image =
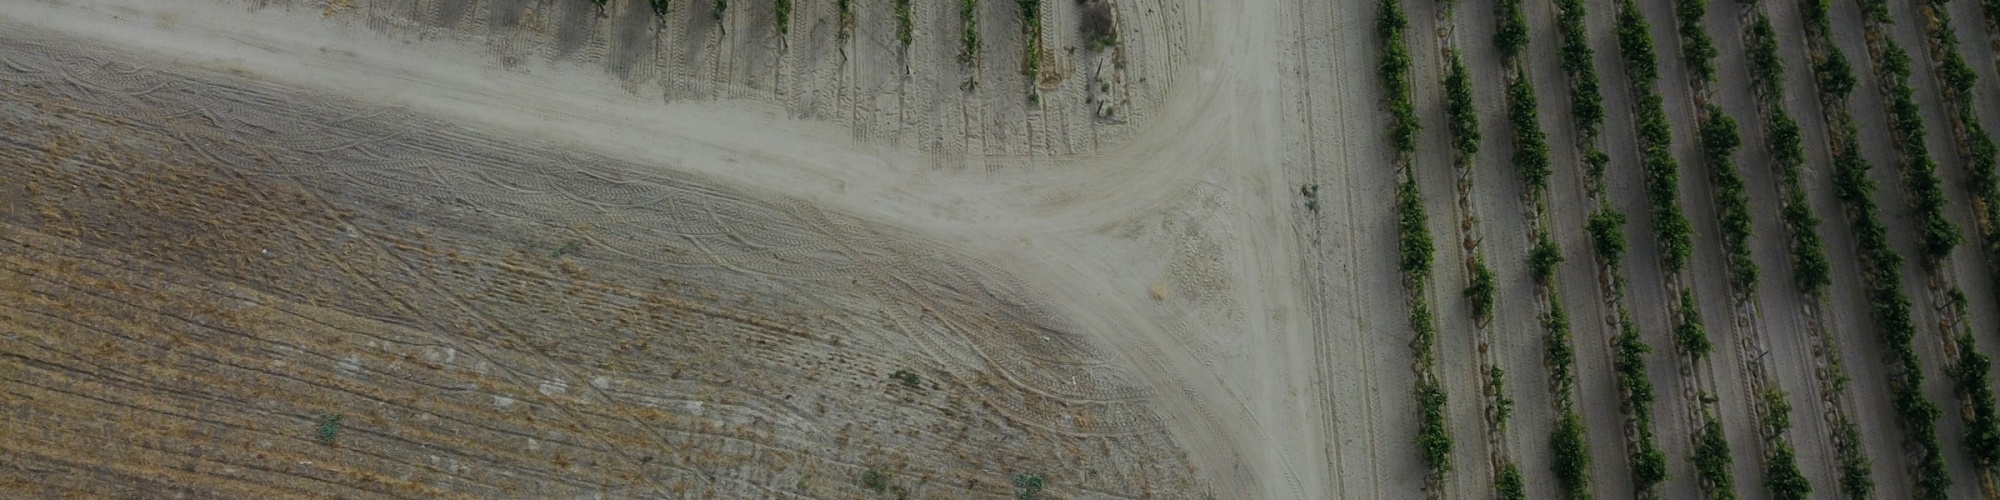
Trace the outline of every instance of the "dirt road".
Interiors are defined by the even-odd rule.
[[[1398,452],[1409,437],[1403,319],[1375,301],[1396,287],[1386,248],[1388,197],[1364,167],[1379,153],[1329,146],[1372,131],[1373,101],[1337,94],[1361,87],[1335,68],[1363,67],[1366,32],[1348,16],[1284,3],[1221,9],[1209,4],[1121,3],[1137,37],[1166,37],[1130,44],[1131,108],[1125,125],[1102,124],[1072,110],[1085,92],[1054,91],[1040,108],[1009,97],[1007,51],[988,54],[979,98],[947,113],[930,94],[957,81],[934,54],[893,57],[877,29],[852,45],[837,69],[810,43],[832,32],[808,22],[783,43],[748,41],[755,14],[732,10],[723,27],[682,20],[663,25],[680,40],[708,40],[662,72],[623,56],[648,28],[625,9],[594,20],[581,8],[564,8],[507,32],[492,24],[508,1],[262,2],[87,0],[0,5],[11,72],[56,106],[117,115],[188,142],[222,167],[258,182],[295,182],[332,211],[358,213],[348,230],[422,276],[430,276],[385,234],[415,228],[403,216],[453,225],[421,229],[471,259],[503,241],[502,226],[541,234],[543,256],[577,252],[585,275],[719,280],[788,295],[797,283],[854,283],[852,290],[825,289],[824,311],[870,311],[877,346],[916,341],[864,366],[915,362],[996,425],[1043,436],[1051,446],[1030,456],[1086,445],[1083,470],[1049,471],[1052,490],[1126,497],[1152,491],[1274,498],[1402,498],[1414,486],[1414,459]],[[571,324],[489,303],[493,276],[424,277],[418,290],[451,290],[449,306],[502,331],[558,331],[597,320],[582,311]],[[658,405],[615,392],[625,381],[587,375],[588,355],[546,358],[506,380],[546,390],[507,397],[547,404],[579,387],[620,408]],[[813,437],[816,426],[884,426],[884,420],[837,413],[796,420],[749,417],[778,438],[769,450],[855,465],[867,461]],[[959,478],[963,470],[914,471],[936,480],[924,496],[947,496],[943,483],[995,494],[1010,480],[988,456],[968,463],[989,477]],[[790,472],[773,471],[704,482],[711,494],[764,491]],[[978,439],[947,446],[884,439],[866,446],[907,450],[919,465],[926,450],[979,449]],[[457,349],[492,362],[524,348],[505,342]],[[229,138],[252,151],[235,157],[200,148],[208,134]],[[685,75],[665,100],[632,80]],[[1296,134],[1302,103],[1318,122],[1354,127]],[[1301,208],[1300,185],[1322,185],[1317,218]],[[580,432],[601,438],[638,424],[612,418]],[[672,486],[609,476],[588,481],[654,491]],[[850,472],[797,479],[800,486],[854,482]],[[1139,473],[1106,473],[1133,459],[1155,463]],[[638,453],[599,453],[584,458],[638,463]],[[1269,77],[1285,71],[1313,73],[1300,86]],[[603,22],[610,39],[568,30]],[[846,75],[827,84],[799,80],[812,73]],[[1340,20],[1332,24],[1294,22],[1302,13]],[[591,346],[586,330],[556,337]],[[829,331],[871,330],[833,319]],[[416,337],[457,331],[441,322]],[[364,273],[388,287],[405,278]],[[773,44],[791,51],[760,63]],[[794,118],[848,115],[847,123]],[[1275,262],[1311,262],[1303,269],[1267,266]],[[932,88],[884,92],[914,82]],[[58,257],[20,253],[36,264]],[[685,464],[698,482],[702,464]]]

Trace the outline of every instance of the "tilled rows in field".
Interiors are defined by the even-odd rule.
[[[676,497],[847,497],[876,492],[932,497],[1010,495],[1029,483],[1056,493],[1130,498],[1191,489],[1190,472],[1139,388],[1006,273],[924,241],[835,213],[586,155],[508,142],[404,112],[309,96],[223,74],[141,67],[110,53],[9,38],[0,72],[4,222],[6,360],[16,420],[64,423],[52,428],[9,427],[5,448],[35,465],[8,469],[10,483],[107,493],[159,483],[199,497],[319,494],[569,496],[587,492]]]
[[[1440,323],[1440,338],[1477,348],[1441,351],[1437,365],[1479,368],[1440,371],[1450,413],[1451,467],[1426,484],[1450,497],[1514,496],[1504,457],[1516,459],[1531,498],[1592,494],[1597,496],[1818,498],[1832,496],[1958,498],[1995,494],[1993,381],[1984,374],[1999,330],[1989,212],[1994,191],[1991,129],[2000,97],[1990,6],[1971,1],[1575,2],[1352,2],[1354,8],[1397,8],[1408,19],[1440,19],[1436,46],[1425,36],[1409,37],[1415,113],[1420,125],[1413,171],[1473,189],[1474,204],[1443,181],[1423,183],[1430,214],[1472,211],[1430,226],[1432,235],[1468,235],[1438,254],[1442,262],[1469,263],[1430,281],[1439,311],[1472,312],[1476,321]],[[1574,358],[1586,440],[1560,439],[1569,390],[1560,377]],[[1474,116],[1460,112],[1453,72],[1461,62],[1472,67]],[[1395,143],[1400,104],[1391,96],[1380,115],[1390,131],[1346,140]],[[1508,371],[1498,400],[1489,391],[1496,361],[1540,359],[1528,372]],[[1545,227],[1560,262],[1539,286],[1536,254]],[[1536,183],[1535,158],[1544,156],[1554,168],[1546,200],[1522,185]],[[1492,306],[1483,304],[1480,263],[1496,269],[1502,291]],[[1505,401],[1548,401],[1515,407],[1497,442],[1491,406]],[[1587,460],[1587,478],[1558,480],[1577,457]],[[1493,342],[1478,340],[1488,308],[1496,312]],[[1540,113],[1502,113],[1526,94]],[[1476,156],[1477,185],[1452,167]],[[1485,467],[1489,441],[1508,449]],[[1427,454],[1427,433],[1408,446]],[[1347,165],[1391,173],[1393,165]],[[1573,333],[1575,354],[1558,342]]]

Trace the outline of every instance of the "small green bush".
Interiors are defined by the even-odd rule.
[[[1496,480],[1497,497],[1503,500],[1523,500],[1527,498],[1524,481],[1518,469],[1512,462],[1503,464],[1500,475]]]
[[[1706,356],[1712,350],[1712,343],[1706,336],[1700,311],[1691,289],[1683,289],[1679,301],[1678,321],[1675,326],[1675,341],[1683,353],[1697,360]]]
[[[1013,479],[1017,500],[1035,500],[1046,485],[1046,479],[1040,474],[1016,473]]]
[[[1545,233],[1536,244],[1529,257],[1531,270],[1534,279],[1538,284],[1547,285],[1554,282],[1553,280],[1557,267],[1564,259],[1559,248],[1553,240]]]
[[[1597,253],[1609,264],[1616,266],[1621,262],[1626,248],[1626,243],[1623,230],[1626,220],[1626,216],[1605,202],[1588,219],[1588,230]]]
[[[1463,295],[1469,300],[1474,317],[1479,320],[1486,320],[1490,316],[1494,302],[1494,295],[1496,288],[1494,271],[1481,260],[1475,257],[1472,275],[1469,279],[1469,284],[1463,291]]]
[[[316,432],[316,439],[323,444],[331,446],[335,444],[342,428],[343,415],[339,413],[322,413],[319,419]]]
[[[1565,409],[1557,421],[1550,440],[1555,476],[1559,486],[1567,498],[1577,499],[1589,497],[1591,459],[1587,434],[1580,415],[1572,409]]]

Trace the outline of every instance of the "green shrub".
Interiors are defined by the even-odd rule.
[[[1717,106],[1711,105],[1707,108],[1708,119],[1702,124],[1700,134],[1704,160],[1711,170],[1714,191],[1731,280],[1736,289],[1748,293],[1754,293],[1760,270],[1750,252],[1749,240],[1752,235],[1752,221],[1745,184],[1737,171],[1732,155],[1740,146],[1740,139],[1736,123]]]
[[[1477,112],[1471,88],[1469,73],[1457,53],[1453,51],[1450,57],[1450,68],[1444,82],[1446,90],[1446,107],[1448,118],[1448,129],[1459,161],[1468,161],[1478,153],[1480,137],[1477,120]]]
[[[1751,44],[1748,48],[1748,55],[1752,68],[1752,77],[1757,89],[1764,95],[1775,98],[1783,96],[1783,74],[1784,62],[1778,54],[1778,43],[1773,24],[1761,13],[1757,13],[1751,27]]]
[[[1498,427],[1505,428],[1511,416],[1514,402],[1510,397],[1506,396],[1504,391],[1505,381],[1505,371],[1497,366],[1489,368],[1487,393],[1493,398],[1493,410]]]
[[[1631,453],[1630,460],[1635,489],[1642,491],[1649,491],[1667,479],[1666,462],[1666,457],[1651,438],[1647,437],[1641,440],[1639,449]],[[1647,430],[1641,434],[1650,434]]]
[[[721,22],[726,14],[727,0],[715,0],[715,2],[712,6],[711,17],[714,21]]]
[[[1588,227],[1596,252],[1609,264],[1615,266],[1621,262],[1626,246],[1623,230],[1626,219],[1625,215],[1605,202],[1588,219]]]
[[[781,35],[788,35],[791,21],[792,4],[792,0],[775,0],[775,13],[778,30]]]
[[[1472,275],[1469,279],[1469,285],[1463,290],[1463,294],[1469,301],[1475,318],[1482,321],[1487,319],[1490,315],[1494,301],[1494,293],[1496,288],[1494,272],[1480,259],[1475,257]]]
[[[1398,184],[1399,244],[1402,271],[1411,276],[1426,276],[1430,273],[1434,250],[1427,226],[1427,217],[1421,196],[1413,181],[1406,180]]]
[[[837,35],[839,40],[844,41],[850,36],[854,25],[854,20],[852,6],[853,0],[837,0],[838,20],[838,30]],[[667,0],[653,0],[657,3],[662,3]]]
[[[1444,408],[1446,397],[1442,390],[1434,383],[1420,382],[1418,390],[1421,415],[1419,433],[1416,442],[1426,465],[1435,473],[1445,473],[1451,470],[1450,454],[1453,444],[1447,428],[1447,419]]]
[[[1622,0],[1616,15],[1616,32],[1618,39],[1618,45],[1628,74],[1632,79],[1635,88],[1649,88],[1656,82],[1658,77],[1655,53],[1647,22],[1631,0]]]
[[[316,431],[316,439],[323,444],[330,446],[335,444],[342,428],[343,414],[337,413],[322,413],[319,419]]]
[[[1821,90],[1840,99],[1845,99],[1851,92],[1857,83],[1851,66],[1844,55],[1838,48],[1829,46],[1826,50],[1826,56],[1814,68]]]
[[[1547,366],[1558,388],[1558,393],[1568,394],[1574,385],[1575,350],[1571,344],[1570,325],[1560,299],[1551,289],[1549,314],[1542,323],[1545,331],[1544,346]]]
[[[888,474],[874,468],[870,468],[865,470],[861,478],[861,483],[864,488],[880,493],[886,491],[888,484]]]
[[[1521,5],[1523,0],[1500,0],[1496,5],[1495,18],[1499,21],[1494,36],[1494,43],[1497,50],[1509,61],[1514,60],[1527,45],[1529,40],[1527,22]]]
[[[911,45],[913,38],[913,26],[911,0],[896,0],[897,34],[900,45],[906,48]]]
[[[1875,485],[1872,479],[1872,462],[1861,449],[1861,437],[1855,425],[1850,421],[1843,419],[1836,424],[1836,431],[1845,445],[1840,451],[1839,464],[1840,476],[1838,482],[1841,492],[1851,499],[1863,500],[1872,498]]]
[[[1732,462],[1729,445],[1723,433],[1721,425],[1712,414],[1704,413],[1704,424],[1697,434],[1696,443],[1693,458],[1697,475],[1707,485],[1711,498],[1722,499],[1736,499],[1730,466]]]
[[[1564,409],[1555,426],[1550,441],[1556,480],[1566,497],[1574,499],[1589,498],[1590,474],[1591,461],[1587,434],[1580,415],[1572,409]]]
[[[1652,350],[1641,337],[1637,327],[1631,322],[1629,317],[1621,317],[1621,334],[1614,339],[1614,369],[1627,403],[1641,422],[1650,422],[1652,404],[1655,400],[1654,388],[1646,374],[1646,362],[1644,356]]]
[[[1699,308],[1691,289],[1683,289],[1679,300],[1678,320],[1675,326],[1675,341],[1683,353],[1698,360],[1706,356],[1712,350],[1712,343],[1706,336]]]
[[[1529,256],[1531,272],[1536,283],[1547,286],[1552,283],[1557,267],[1564,259],[1559,248],[1553,240],[1545,233],[1538,241]]]
[[[1512,161],[1533,193],[1537,196],[1546,190],[1548,179],[1552,172],[1550,164],[1550,148],[1538,120],[1537,102],[1532,85],[1526,75],[1522,74],[1508,85],[1508,116],[1513,128],[1515,148]]]
[[[1775,500],[1804,500],[1810,498],[1812,488],[1810,483],[1799,470],[1795,452],[1789,444],[1780,444],[1765,463],[1765,488]]]
[[[1503,500],[1523,500],[1527,498],[1524,481],[1516,466],[1512,462],[1503,464],[1502,469],[1496,481],[1497,497]]]
[[[1987,374],[1991,363],[1990,358],[1977,352],[1973,347],[1974,339],[1967,333],[1958,339],[1959,357],[1949,371],[1956,383],[1960,392],[1973,408],[1974,417],[1967,423],[1964,441],[1969,454],[1985,468],[2000,463],[2000,415],[1996,415],[1995,396],[1987,381]]]
[[[1015,495],[1018,500],[1034,500],[1044,488],[1046,484],[1045,478],[1040,474],[1016,473],[1013,479],[1013,484],[1016,491]]]
[[[1717,50],[1702,25],[1702,19],[1706,11],[1705,0],[1678,0],[1676,3],[1677,25],[1682,44],[1682,54],[1693,77],[1698,81],[1711,83],[1715,81],[1716,68],[1713,60],[1717,55]]]
[[[976,61],[980,52],[981,45],[978,28],[978,0],[960,0],[960,16],[962,23],[962,44],[960,60],[965,63],[970,64]]]
[[[650,6],[653,12],[658,16],[664,17],[668,13],[670,6],[670,0],[649,0]],[[843,0],[842,2],[849,1],[851,0]]]
[[[921,383],[921,376],[915,372],[905,369],[900,369],[890,375],[890,378],[900,382],[907,387],[914,388],[920,387]]]

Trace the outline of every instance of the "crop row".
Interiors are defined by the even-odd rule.
[[[1748,59],[1752,67],[1751,77],[1764,105],[1767,133],[1767,144],[1784,185],[1785,198],[1781,215],[1790,232],[1794,282],[1799,290],[1809,295],[1818,295],[1831,281],[1831,267],[1817,229],[1821,221],[1806,198],[1801,173],[1805,161],[1802,132],[1800,127],[1784,108],[1775,104],[1783,101],[1784,92],[1782,82],[1783,62],[1778,55],[1776,33],[1769,18],[1759,13],[1751,24]]]
[[[1781,213],[1789,232],[1794,283],[1803,294],[1816,299],[1829,280],[1830,267],[1817,232],[1819,222],[1804,194],[1800,173],[1804,160],[1801,128],[1778,103],[1783,101],[1784,89],[1781,81],[1783,62],[1778,56],[1775,31],[1767,16],[1757,13],[1745,32],[1754,91],[1765,119],[1767,148],[1772,153],[1773,165],[1780,175],[1783,200]],[[1760,408],[1765,413],[1760,425],[1767,448],[1765,460],[1766,490],[1777,499],[1805,499],[1811,494],[1811,487],[1799,470],[1796,455],[1785,433],[1791,426],[1789,409],[1783,389],[1768,387],[1762,391]],[[1823,350],[1815,355],[1827,358],[1835,373],[1844,372],[1836,350]],[[1843,443],[1836,453],[1860,455],[1859,443]],[[1844,412],[1839,412],[1835,418],[1840,424],[1853,425]]]
[[[1884,40],[1884,48],[1877,64],[1888,103],[1890,122],[1898,149],[1902,152],[1906,184],[1911,193],[1920,236],[1919,251],[1927,268],[1938,265],[1963,238],[1957,227],[1944,216],[1944,206],[1946,202],[1936,164],[1923,143],[1926,133],[1914,88],[1908,81],[1912,73],[1910,56],[1892,40]]]
[[[1448,427],[1446,407],[1447,397],[1434,374],[1436,331],[1432,310],[1426,296],[1433,261],[1434,245],[1428,230],[1428,219],[1409,159],[1414,149],[1414,135],[1418,125],[1413,111],[1409,79],[1410,59],[1405,38],[1409,25],[1398,0],[1380,0],[1375,27],[1384,52],[1378,70],[1392,122],[1389,142],[1397,154],[1398,185],[1395,205],[1398,222],[1399,263],[1406,281],[1419,375],[1415,394],[1419,408],[1419,424],[1414,443],[1428,469],[1427,481],[1434,485],[1451,469],[1450,454],[1453,443]]]
[[[1544,363],[1550,374],[1551,390],[1557,403],[1556,421],[1549,438],[1553,472],[1565,498],[1588,498],[1590,456],[1585,429],[1575,409],[1575,352],[1568,318],[1562,304],[1555,274],[1563,256],[1546,225],[1546,195],[1553,170],[1548,136],[1539,123],[1539,104],[1532,81],[1520,63],[1520,56],[1528,41],[1529,33],[1521,0],[1502,0],[1496,3],[1494,45],[1511,69],[1506,94],[1506,113],[1511,126],[1513,148],[1511,162],[1524,181],[1525,197],[1534,214],[1530,229],[1535,243],[1528,260],[1531,275],[1546,311],[1541,323],[1544,334]]]
[[[1897,373],[1890,375],[1893,404],[1907,428],[1907,436],[1920,451],[1916,468],[1919,477],[1918,496],[1925,498],[1944,498],[1951,481],[1945,470],[1942,451],[1934,430],[1941,411],[1921,391],[1924,375],[1913,345],[1915,327],[1911,314],[1911,302],[1900,289],[1902,257],[1890,247],[1886,228],[1880,221],[1879,210],[1869,195],[1875,186],[1866,176],[1870,166],[1860,155],[1856,134],[1852,129],[1842,132],[1842,144],[1834,162],[1836,194],[1848,208],[1860,249],[1868,297],[1877,327],[1897,362]]]
[[[1812,60],[1811,68],[1820,93],[1821,117],[1831,134],[1829,138],[1829,149],[1839,153],[1843,144],[1854,144],[1854,126],[1845,104],[1857,81],[1842,51],[1831,42],[1830,0],[1800,0],[1799,7]],[[1834,422],[1836,442],[1839,446],[1839,490],[1848,498],[1872,498],[1875,487],[1871,461],[1860,450],[1860,432],[1857,425],[1843,416]],[[1860,227],[1865,224],[1851,217],[1852,226]],[[1866,224],[1880,226],[1876,221]],[[1873,281],[1864,279],[1865,285]],[[1871,202],[1869,213],[1873,213]]]
[[[1604,174],[1610,159],[1597,145],[1604,118],[1601,84],[1593,63],[1594,53],[1585,30],[1586,6],[1581,0],[1556,0],[1560,64],[1569,78],[1572,116],[1591,194],[1599,205],[1587,217],[1586,226],[1602,272],[1609,274],[1609,290],[1603,290],[1606,300],[1612,302],[1621,332],[1612,341],[1613,364],[1630,427],[1628,458],[1635,489],[1642,492],[1651,490],[1666,479],[1666,460],[1653,433],[1652,406],[1655,398],[1653,385],[1646,377],[1645,354],[1652,350],[1641,337],[1620,297],[1625,281],[1620,271],[1627,244],[1623,230],[1628,218],[1611,205],[1605,193]],[[1566,416],[1553,440],[1559,478],[1570,477],[1571,472],[1560,469],[1565,465],[1588,464],[1589,457],[1574,451],[1575,440],[1567,434],[1574,429],[1568,425]],[[1581,490],[1569,490],[1575,497]]]
[[[1678,201],[1678,165],[1671,153],[1671,131],[1661,96],[1652,89],[1658,78],[1658,70],[1648,24],[1631,0],[1622,0],[1617,17],[1616,35],[1636,103],[1636,124],[1641,150],[1641,161],[1655,235],[1661,246],[1661,258],[1667,275],[1679,274],[1684,269],[1692,249],[1692,227]]]
[[[1950,16],[1941,3],[1934,0],[1924,5],[1932,59],[1938,68],[1937,74],[1947,98],[1945,103],[1954,126],[1954,137],[1960,145],[1972,185],[1970,189],[1976,206],[1989,205],[1991,200],[1994,165],[1994,146],[1974,115],[1971,92],[1977,78],[1960,52]],[[1995,402],[1985,376],[1985,366],[1968,368],[1953,364],[1947,368],[1960,388],[1961,399],[1972,408],[1973,418],[1967,423],[1965,445],[1972,456],[1982,465],[1990,466],[2000,462],[2000,418],[1996,418]],[[1970,333],[1961,333],[1955,342],[1960,352],[1958,361],[1983,365],[1988,361],[1976,351],[1976,344]],[[1953,287],[1954,310],[1959,318],[1966,318],[1964,294]],[[1984,218],[1980,228],[1987,241],[1993,241],[1992,220]]]

